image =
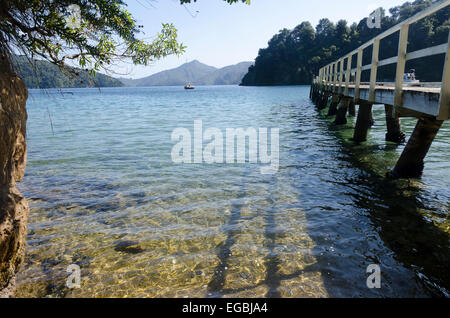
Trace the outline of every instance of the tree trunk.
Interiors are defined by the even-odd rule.
[[[0,297],[12,296],[12,292],[14,288],[15,275],[19,269],[24,257],[26,233],[26,227],[29,210],[27,201],[15,187],[16,183],[21,181],[24,175],[26,160],[26,125],[27,115],[26,111],[27,89],[23,81],[12,70],[8,52],[0,40]]]

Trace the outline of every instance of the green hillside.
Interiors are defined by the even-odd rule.
[[[110,76],[98,73],[96,74],[95,78],[89,80],[89,74],[85,71],[79,71],[79,77],[70,77],[60,70],[58,66],[46,61],[36,60],[33,66],[24,56],[17,56],[13,58],[15,70],[25,82],[28,88],[57,88],[106,87],[120,87],[125,85],[122,82]]]
[[[344,19],[334,23],[327,19],[321,19],[315,30],[309,22],[304,22],[291,30],[283,29],[269,41],[268,47],[260,50],[254,66],[250,67],[249,71],[242,80],[242,85],[277,85],[310,84],[313,76],[318,74],[318,69],[334,61],[360,46],[382,32],[403,21],[436,2],[431,0],[417,0],[390,9],[388,14],[383,11],[381,28],[368,28],[366,18],[357,23],[349,25]],[[409,39],[408,52],[414,51],[447,42],[450,28],[450,6],[411,25],[409,32]],[[434,56],[408,61],[406,65],[406,70],[414,68],[419,80],[432,82],[441,81],[442,77],[442,67],[445,56],[442,54]],[[398,45],[398,32],[380,41],[380,60],[397,55]],[[395,76],[396,64],[379,67],[377,75],[379,81],[393,81]],[[371,58],[371,47],[364,50],[363,65],[370,64]],[[369,81],[370,72],[365,70],[362,74],[362,81]],[[357,65],[354,59],[353,66]]]

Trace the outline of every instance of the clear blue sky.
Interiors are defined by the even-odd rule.
[[[179,31],[179,41],[187,46],[186,53],[179,58],[174,56],[163,59],[147,67],[128,65],[120,70],[120,73],[128,73],[126,77],[138,78],[147,76],[160,71],[176,67],[184,63],[196,59],[211,66],[222,67],[244,61],[253,61],[256,57],[260,48],[267,47],[267,42],[275,33],[284,28],[292,29],[303,21],[310,21],[315,28],[320,19],[325,17],[335,22],[341,19],[346,19],[349,23],[357,22],[366,17],[377,7],[383,7],[387,9],[405,2],[404,0],[252,0],[250,6],[241,3],[230,5],[221,0],[200,0],[196,3],[181,6],[178,0],[127,0],[128,9],[140,25],[144,25],[142,38],[152,38],[161,28],[161,23],[173,23]]]

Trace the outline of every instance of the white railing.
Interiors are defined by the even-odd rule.
[[[321,68],[315,82],[325,86],[329,90],[333,91],[334,93],[348,95],[351,77],[355,75],[354,88],[354,97],[356,102],[360,97],[361,75],[363,70],[370,70],[369,95],[369,102],[375,102],[375,95],[377,72],[379,67],[392,64],[397,64],[395,80],[394,108],[402,106],[403,87],[403,83],[406,61],[439,54],[446,54],[441,84],[438,119],[445,120],[450,118],[450,58],[449,53],[450,33],[447,43],[423,49],[413,52],[407,53],[408,33],[410,25],[450,5],[450,0],[444,0],[434,4],[406,20],[385,31],[353,51],[333,62]],[[379,61],[379,54],[380,40],[398,31],[400,32],[397,56],[389,58]],[[371,64],[366,65],[362,65],[364,49],[373,45]],[[352,58],[357,53],[357,63],[356,68],[352,69]],[[345,60],[347,65],[344,71]]]

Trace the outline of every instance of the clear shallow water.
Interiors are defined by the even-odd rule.
[[[19,188],[30,201],[29,235],[26,260],[18,277],[18,296],[83,297],[281,297],[417,297],[450,295],[449,211],[450,185],[450,124],[445,122],[427,157],[424,176],[419,180],[387,180],[384,176],[394,165],[403,147],[385,142],[384,106],[375,107],[375,123],[367,143],[355,146],[350,140],[354,119],[350,117],[348,126],[334,127],[330,119],[318,112],[309,100],[309,87],[266,87],[256,88],[225,86],[221,87],[199,87],[191,92],[176,87],[93,89],[71,89],[60,91],[31,91],[28,107],[28,164],[25,178]],[[171,133],[175,127],[186,127],[193,133],[193,122],[202,119],[204,128],[280,127],[280,169],[276,175],[262,175],[258,164],[204,164],[178,165],[171,162]],[[382,273],[382,289],[372,291],[366,287],[366,268],[371,263],[380,264]],[[69,290],[65,286],[67,266],[74,263],[81,266],[82,284],[80,289]],[[403,120],[404,130],[410,135],[414,125],[414,120]],[[129,240],[138,244],[127,248]]]

